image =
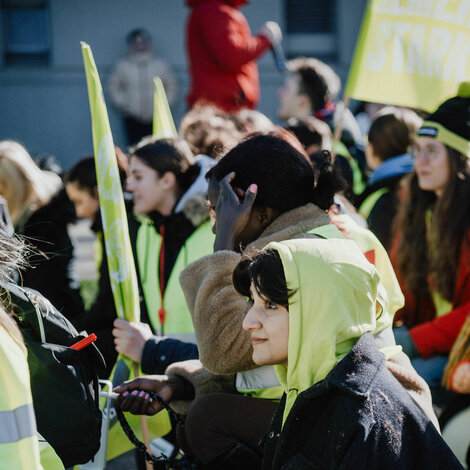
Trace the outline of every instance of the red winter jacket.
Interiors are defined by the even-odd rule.
[[[187,5],[192,8],[187,27],[187,45],[192,83],[187,100],[188,106],[193,106],[197,101],[208,102],[230,112],[236,111],[242,108],[255,108],[259,100],[259,84],[258,71],[255,60],[271,47],[270,40],[263,36],[252,36],[247,22],[243,14],[236,9],[247,2],[243,0],[187,0]]]
[[[436,354],[448,354],[454,343],[467,317],[470,313],[470,231],[467,242],[463,241],[460,255],[460,259],[457,274],[452,310],[440,317],[436,317],[435,308],[431,297],[417,299],[405,286],[398,271],[397,275],[405,298],[405,306],[395,316],[395,320],[401,320],[407,325],[418,324],[410,328],[409,332],[422,358],[428,358]],[[392,248],[391,257],[393,263],[395,250]]]

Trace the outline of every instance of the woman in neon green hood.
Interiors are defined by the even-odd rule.
[[[274,364],[285,393],[265,441],[263,468],[395,468],[405,469],[426,468],[462,468],[424,412],[385,367],[385,355],[378,350],[370,332],[375,331],[377,316],[376,301],[379,276],[375,268],[367,261],[354,242],[346,240],[296,239],[267,245],[263,251],[250,258],[244,258],[234,271],[234,285],[241,294],[250,297],[254,302],[242,325],[252,336],[254,362],[260,365]]]

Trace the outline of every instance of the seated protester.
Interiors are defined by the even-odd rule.
[[[63,470],[64,466],[54,450],[37,431],[30,383],[31,379],[27,359],[27,350],[20,331],[12,315],[6,314],[9,308],[7,296],[2,296],[2,304],[0,308],[0,418],[0,467],[6,469],[43,470]],[[0,281],[10,281],[12,273],[20,266],[24,264],[22,259],[24,247],[23,242],[17,238],[6,234],[4,225],[0,222]]]
[[[251,334],[254,361],[259,365],[275,364],[275,369],[285,393],[266,437],[264,447],[263,468],[316,468],[320,461],[329,468],[432,469],[462,468],[425,413],[397,382],[385,366],[386,358],[377,348],[370,332],[374,330],[376,319],[376,300],[379,275],[373,266],[366,261],[354,243],[346,240],[294,240],[267,245],[262,252],[250,259],[243,259],[234,271],[234,282],[238,291],[254,301],[244,320],[243,327]],[[401,445],[391,445],[392,441]]]
[[[91,229],[96,235],[94,258],[98,274],[98,285],[97,294],[91,306],[72,319],[72,323],[79,330],[85,330],[89,333],[95,333],[97,337],[97,345],[104,357],[106,364],[106,370],[100,372],[100,377],[105,379],[109,377],[117,356],[112,333],[113,323],[117,316],[109,276],[107,256],[102,224],[96,174],[94,156],[89,156],[82,159],[69,170],[65,177],[66,189],[69,198],[75,206],[75,211],[78,218],[88,218],[91,222]],[[116,154],[120,170],[121,182],[125,184],[127,165],[127,157],[116,147]],[[131,213],[128,217],[129,232],[132,246],[135,251],[137,231],[139,224]],[[141,301],[141,316],[143,322],[148,321],[144,303]],[[128,208],[128,212],[132,212],[132,208]]]
[[[391,255],[405,298],[405,307],[395,315],[395,336],[398,344],[402,345],[419,374],[427,381],[434,393],[434,401],[440,402],[440,383],[448,355],[470,310],[470,127],[467,118],[470,107],[470,95],[468,83],[459,88],[459,95],[444,102],[423,124],[417,132],[416,145],[413,152],[415,172],[409,180],[406,203],[400,208],[397,223],[397,233]]]
[[[4,468],[42,470],[43,468],[40,462],[38,437],[34,415],[31,392],[29,371],[27,361],[27,351],[23,343],[21,334],[15,322],[0,307],[0,414],[5,418],[0,421],[0,430],[2,437],[0,444],[0,460]],[[28,410],[28,413],[22,413],[22,410]],[[14,419],[7,419],[11,415]]]
[[[247,139],[225,155],[208,174],[211,212],[215,220],[215,252],[193,263],[184,270],[180,279],[194,322],[202,364],[198,361],[188,361],[170,366],[164,375],[153,382],[178,409],[186,414],[192,405],[186,424],[186,433],[205,442],[200,448],[204,455],[199,455],[205,463],[224,456],[239,463],[259,462],[260,456],[256,445],[267,430],[276,407],[275,399],[281,398],[282,389],[272,367],[259,367],[253,362],[251,338],[241,327],[243,319],[249,308],[246,297],[240,296],[233,287],[232,274],[244,253],[261,248],[270,242],[295,238],[342,237],[338,229],[332,224],[326,210],[332,206],[334,193],[342,187],[331,165],[323,165],[313,169],[306,155],[297,151],[283,139],[270,135],[258,135]],[[437,421],[433,414],[428,387],[410,366],[408,358],[402,353],[397,353],[387,361],[386,365],[399,382],[403,384],[431,418]],[[384,311],[376,325],[379,338],[382,331],[389,330],[393,319]],[[214,403],[208,394],[207,401],[203,395],[215,392],[227,392]],[[227,374],[236,374],[236,389],[242,394],[235,394],[234,377]],[[202,365],[209,371],[221,375],[214,377],[204,370]],[[150,383],[143,378],[137,388]],[[393,336],[391,342],[379,347],[394,346]],[[188,403],[195,396],[197,401],[193,405]],[[154,404],[154,412],[158,412],[158,405]],[[242,408],[248,417],[240,414]]]
[[[379,239],[386,249],[390,250],[392,239],[392,233],[390,227],[395,217],[400,203],[399,192],[403,177],[413,171],[413,162],[408,150],[414,139],[414,135],[422,121],[413,110],[387,107],[377,114],[371,126],[366,147],[366,158],[368,166],[372,171],[367,183],[367,187],[356,203],[360,213],[366,218],[369,228]]]
[[[206,172],[216,161],[202,154],[194,158],[186,142],[181,139],[144,139],[130,153],[130,173],[126,188],[133,194],[134,212],[143,218],[137,234],[137,262],[150,324],[157,335],[153,335],[148,325],[141,323],[130,323],[121,319],[115,320],[113,333],[117,351],[140,363],[144,373],[163,373],[168,365],[178,361],[197,358],[198,354],[192,321],[178,279],[180,273],[189,264],[212,251],[214,238],[204,198],[207,191]]]
[[[24,236],[31,249],[29,263],[21,271],[22,285],[40,291],[59,310],[70,320],[77,316],[84,309],[80,295],[79,284],[73,269],[74,255],[72,242],[68,233],[67,225],[76,219],[72,205],[61,187],[62,183],[58,175],[49,171],[43,171],[35,163],[25,148],[17,142],[6,140],[0,142],[0,194],[5,198],[16,233]]]
[[[253,302],[243,321],[243,327],[250,335],[253,347],[253,361],[260,366],[273,365],[284,390],[284,395],[263,441],[264,451],[261,465],[253,460],[246,465],[238,445],[238,460],[233,459],[235,452],[204,463],[207,468],[261,468],[269,469],[292,468],[318,468],[318,461],[326,468],[399,469],[458,469],[462,468],[428,417],[392,375],[385,365],[387,354],[393,354],[393,348],[384,353],[379,351],[371,334],[381,313],[376,308],[377,291],[380,279],[376,270],[364,257],[353,241],[345,240],[296,239],[268,244],[263,251],[242,259],[234,271],[233,282],[239,293]],[[142,378],[124,384],[116,390],[121,394],[116,405],[143,414],[153,414],[156,408],[146,392],[139,394],[133,390],[158,391],[163,392],[157,378]],[[189,447],[198,455],[204,452],[204,442],[187,435]],[[238,409],[239,418],[242,423],[250,423],[250,415],[243,415]],[[218,400],[218,393],[204,396],[207,403]],[[191,411],[185,424],[192,420]]]
[[[231,276],[234,268],[245,251],[269,242],[293,238],[324,237],[342,238],[341,232],[331,223],[327,212],[333,203],[334,194],[342,188],[342,181],[326,158],[315,160],[316,164],[313,168],[307,157],[281,138],[270,135],[257,135],[245,140],[225,155],[208,174],[209,182],[208,199],[215,222],[215,252],[188,266],[183,272],[180,279],[194,323],[202,363],[211,373],[228,374],[252,369],[254,365],[251,358],[251,343],[247,334],[238,328],[247,309],[246,303],[238,295],[231,284]],[[224,330],[224,335],[220,335],[217,326]]]

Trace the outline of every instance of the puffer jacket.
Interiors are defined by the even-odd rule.
[[[192,10],[187,25],[187,32],[186,43],[190,69],[191,83],[190,91],[187,97],[187,103],[190,108],[198,101],[209,102],[229,112],[233,112],[243,108],[255,109],[260,97],[258,71],[255,60],[270,48],[270,42],[265,36],[252,36],[247,20],[237,8],[247,2],[239,0],[188,0],[187,4]]]

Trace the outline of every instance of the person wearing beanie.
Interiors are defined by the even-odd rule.
[[[405,298],[405,307],[395,315],[395,338],[410,357],[415,368],[430,386],[437,404],[444,398],[439,387],[449,352],[470,311],[470,83],[465,82],[459,88],[458,95],[444,102],[427,119],[417,131],[416,142],[412,149],[415,170],[408,182],[407,199],[401,208],[396,221],[397,232],[394,241],[391,255]]]

